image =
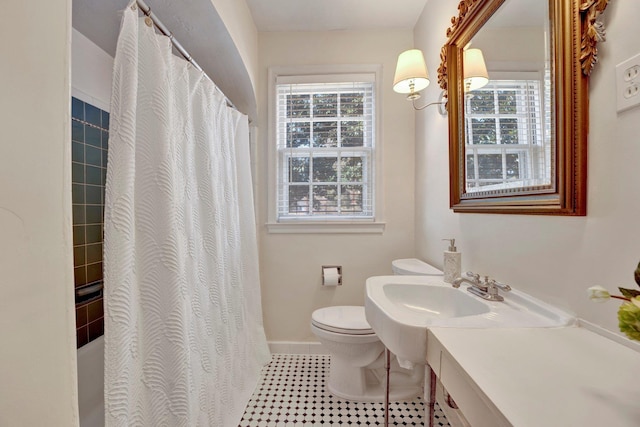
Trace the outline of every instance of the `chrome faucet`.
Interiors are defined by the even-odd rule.
[[[459,277],[454,280],[452,284],[454,288],[458,288],[463,283],[467,283],[471,285],[466,289],[470,292],[477,296],[490,301],[504,301],[504,298],[499,294],[499,290],[507,292],[511,290],[511,286],[499,282],[484,275],[484,281],[480,281],[480,275],[467,271],[466,276],[470,278],[463,277]]]
[[[459,277],[455,279],[452,283],[453,288],[459,288],[462,283],[467,283],[473,286],[479,286],[481,285],[480,280],[480,276],[479,274],[475,274],[471,272],[467,272],[465,273],[469,278],[471,279],[469,279],[465,277]]]

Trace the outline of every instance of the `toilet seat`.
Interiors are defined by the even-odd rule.
[[[317,309],[312,314],[311,323],[316,327],[323,330],[335,333],[349,335],[376,335],[366,319],[365,312],[363,306],[333,306]]]

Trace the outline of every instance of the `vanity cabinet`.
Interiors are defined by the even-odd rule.
[[[427,362],[432,369],[436,376],[436,400],[447,418],[451,427],[503,427],[512,426],[483,392],[479,388],[434,335],[431,331],[428,331],[428,339]]]
[[[451,427],[471,427],[471,424],[466,419],[457,405],[454,407],[450,405],[453,400],[445,389],[440,380],[437,380],[436,385],[436,401],[439,405],[441,410],[446,417]]]
[[[427,362],[437,378],[436,399],[453,426],[494,427],[514,426],[519,427],[561,426],[600,427],[640,427],[640,385],[636,373],[640,364],[640,348],[634,343],[623,344],[582,327],[563,327],[559,328],[502,328],[486,329],[430,328],[427,333]],[[449,393],[459,409],[454,411],[447,403],[445,392]]]

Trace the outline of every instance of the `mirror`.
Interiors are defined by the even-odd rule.
[[[448,42],[442,49],[438,80],[448,99],[450,159],[450,206],[456,212],[504,213],[562,215],[586,215],[587,140],[588,122],[588,75],[597,60],[596,41],[603,31],[596,19],[606,6],[607,1],[579,0],[462,0],[458,6],[459,16],[452,18],[452,25],[447,31]]]

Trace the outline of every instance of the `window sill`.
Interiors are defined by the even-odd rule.
[[[296,222],[266,223],[268,233],[279,234],[290,234],[294,233],[301,234],[383,234],[386,222],[338,222],[328,221],[322,222],[318,221],[310,222]]]

